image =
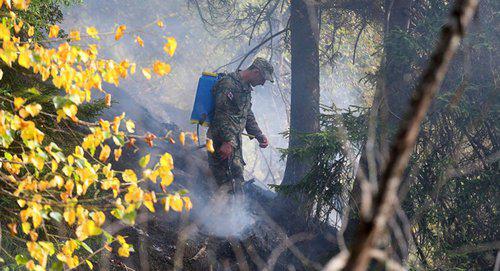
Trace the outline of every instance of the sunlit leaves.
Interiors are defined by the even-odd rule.
[[[60,29],[61,28],[57,25],[52,25],[51,27],[50,25],[49,32],[49,38],[56,38],[58,36]]]
[[[69,36],[71,39],[71,40],[75,41],[79,41],[81,40],[81,36],[79,31],[73,30],[75,31],[71,31],[69,35]]]
[[[115,35],[115,40],[118,41],[123,36],[125,29],[126,31],[126,26],[124,25],[120,25],[117,29]]]
[[[128,147],[139,149],[139,140],[151,146],[157,138],[155,134],[133,135],[137,130],[134,123],[123,114],[111,120],[100,120],[96,123],[87,123],[79,120],[77,116],[81,105],[91,100],[94,91],[105,93],[105,104],[111,107],[111,95],[103,89],[104,82],[118,85],[123,78],[135,73],[137,65],[127,60],[117,61],[100,58],[98,44],[78,45],[73,43],[85,39],[99,39],[99,33],[95,27],[87,27],[84,35],[77,30],[70,31],[68,37],[64,39],[59,26],[53,25],[39,30],[21,20],[11,11],[0,24],[0,37],[1,41],[0,58],[4,65],[18,68],[17,64],[44,81],[60,89],[62,93],[52,96],[52,104],[47,106],[38,98],[45,90],[32,88],[23,91],[21,95],[3,96],[7,105],[0,113],[0,143],[3,153],[1,165],[4,181],[12,196],[13,210],[19,210],[16,217],[9,218],[5,228],[19,240],[24,240],[28,254],[14,256],[18,264],[32,270],[46,270],[49,262],[61,269],[70,269],[86,263],[90,269],[94,266],[86,257],[98,250],[87,239],[106,237],[108,244],[106,249],[111,250],[109,244],[118,240],[119,245],[118,254],[127,258],[134,249],[121,237],[114,237],[103,231],[110,214],[128,224],[133,224],[140,207],[155,212],[155,203],[161,199],[166,208],[179,212],[193,208],[189,198],[166,190],[174,180],[172,156],[168,153],[157,157],[146,154],[139,162],[142,172],[137,173],[131,169],[116,171],[110,163],[111,153],[117,162]],[[66,129],[68,122],[73,126],[85,126],[77,133],[84,133],[74,149],[61,148],[41,131],[47,129]],[[151,80],[152,72],[161,76],[171,73],[170,65],[161,61],[155,61],[147,67],[139,67],[146,78]],[[115,40],[121,40],[126,30],[125,25],[119,25],[114,32],[101,33],[101,37],[114,35]],[[37,33],[47,33],[51,47],[36,43],[31,39]],[[166,53],[172,57],[177,47],[176,39],[168,38],[164,49]],[[12,8],[24,9],[30,1],[0,1]],[[155,183],[163,189],[163,193],[148,192],[146,182]],[[178,139],[184,145],[186,133],[182,133]],[[145,43],[137,35],[136,42],[142,47]],[[163,22],[158,21],[157,25],[163,28]],[[78,138],[76,134],[68,133],[73,138]],[[54,229],[65,229],[54,234]]]
[[[135,42],[139,44],[139,46],[143,47],[144,46],[144,42],[140,36],[137,36],[135,40]]]
[[[99,160],[102,162],[106,162],[111,152],[111,150],[109,146],[108,145],[104,145],[102,149],[101,150],[99,157]]]
[[[154,62],[153,67],[154,72],[160,76],[162,76],[170,73],[171,69],[171,66],[168,64],[158,60]]]
[[[177,47],[177,42],[175,38],[171,37],[167,37],[167,43],[165,43],[163,49],[169,56],[173,56]]]
[[[91,37],[95,39],[99,39],[98,33],[99,34],[97,29],[94,27],[89,27],[87,28],[86,29],[86,33]]]

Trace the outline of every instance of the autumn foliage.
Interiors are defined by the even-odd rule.
[[[2,150],[0,160],[0,197],[14,203],[10,214],[2,214],[2,228],[7,227],[13,240],[25,245],[25,254],[9,255],[11,259],[0,258],[1,262],[14,262],[31,270],[44,270],[50,268],[74,268],[83,264],[93,268],[92,259],[103,249],[112,250],[112,242],[120,256],[127,257],[133,249],[124,236],[114,236],[105,230],[106,223],[113,217],[133,225],[138,209],[145,208],[153,213],[160,202],[166,211],[171,209],[178,212],[192,207],[189,197],[167,190],[174,178],[172,171],[174,167],[172,156],[167,153],[162,155],[157,163],[150,164],[151,156],[147,155],[139,161],[142,173],[130,169],[115,171],[110,161],[118,161],[122,153],[140,137],[135,135],[135,124],[124,113],[109,120],[100,120],[96,123],[81,121],[77,116],[80,106],[92,101],[92,93],[96,91],[105,93],[105,103],[110,106],[111,96],[103,87],[103,82],[119,85],[120,80],[134,74],[138,65],[125,60],[118,61],[99,58],[99,47],[94,44],[82,48],[71,43],[83,39],[99,39],[100,34],[95,27],[87,27],[83,33],[76,30],[70,31],[67,37],[61,37],[59,25],[52,25],[47,34],[49,40],[37,42],[32,39],[36,29],[17,17],[17,11],[29,9],[29,0],[0,1],[0,6],[3,16],[0,25],[0,60],[2,67],[19,67],[61,90],[60,94],[52,97],[50,110],[29,98],[5,95],[1,96],[2,101],[12,105],[0,109],[0,146]],[[41,117],[52,119],[53,123],[67,122],[86,131],[79,145],[68,151],[54,142],[48,141],[39,121]],[[170,73],[171,66],[157,59],[148,67],[140,67],[143,75],[149,80],[152,76],[152,71],[160,77]],[[164,46],[165,56],[173,56],[177,46],[175,39],[168,37]],[[127,26],[121,25],[111,32],[100,35],[113,35],[117,42],[127,32]],[[160,194],[143,188],[147,182],[159,183],[166,192]],[[145,139],[151,146],[156,137],[151,135]],[[145,45],[140,37],[136,35],[136,42],[141,46]],[[163,22],[157,21],[157,27],[163,27]],[[184,145],[185,137],[184,132],[180,140]],[[105,244],[93,240],[106,240]],[[35,95],[44,94],[34,90]],[[4,72],[0,70],[0,78]]]

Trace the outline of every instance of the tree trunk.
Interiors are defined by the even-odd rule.
[[[291,32],[291,95],[290,130],[289,149],[301,148],[305,144],[300,135],[319,132],[319,100],[320,96],[319,79],[319,51],[318,47],[319,33],[319,26],[317,6],[312,1],[304,0],[292,0],[290,8],[291,12],[290,24]],[[298,183],[305,175],[310,168],[311,164],[311,160],[301,158],[295,155],[289,155],[287,158],[286,167],[283,180],[282,185],[290,185]],[[287,209],[291,208],[295,211],[297,205],[286,204]],[[296,203],[300,206],[304,205],[303,198],[300,202]],[[283,195],[280,199],[287,198]]]

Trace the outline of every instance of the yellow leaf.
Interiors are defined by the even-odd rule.
[[[0,39],[1,37],[3,41],[7,41],[11,39],[11,33],[9,29],[4,24],[0,23]],[[4,48],[5,50],[5,47]]]
[[[153,65],[154,72],[160,76],[162,76],[170,73],[171,69],[171,67],[169,64],[156,60]]]
[[[117,148],[119,149],[115,149],[114,152],[114,157],[115,161],[118,161],[122,154],[122,148]]]
[[[159,175],[162,180],[161,179],[161,184],[165,186],[169,186],[173,181],[174,180],[174,176],[172,172],[168,168],[164,166],[160,166],[158,169]]]
[[[137,177],[134,171],[129,169],[127,169],[122,173],[122,177],[125,182],[134,183],[138,182],[137,181]]]
[[[102,162],[106,162],[107,158],[108,159],[111,152],[111,150],[109,146],[108,145],[104,145],[101,150],[99,157],[99,160]]]
[[[22,199],[18,199],[17,201],[18,205],[22,208],[25,206],[26,202],[26,201]]]
[[[159,20],[158,19],[157,24],[160,28],[163,28],[164,24],[163,21]]]
[[[63,214],[63,216],[65,220],[69,225],[73,225],[75,223],[76,219],[76,213],[74,209],[75,208],[70,207],[68,208],[66,208]]]
[[[60,27],[56,25],[52,25],[51,27],[50,25],[49,32],[49,38],[56,38],[58,36],[60,29]]]
[[[166,42],[163,48],[166,53],[170,56],[173,56],[177,47],[177,41],[172,37],[168,37],[167,40],[167,44]]]
[[[120,25],[117,29],[115,35],[115,40],[117,41],[123,36],[125,29],[126,31],[126,26],[124,25]]]
[[[33,117],[37,116],[41,111],[42,108],[41,105],[34,103],[32,104],[30,104],[25,107],[25,110]]]
[[[142,48],[144,45],[144,43],[140,36],[137,36],[135,40],[136,44],[137,42]]]
[[[72,40],[76,41],[80,41],[81,39],[80,32],[75,30],[76,31],[71,31],[69,35]]]
[[[142,71],[143,74],[146,79],[150,80],[151,78],[151,70],[148,68],[143,68]]]
[[[86,259],[87,260],[85,260],[90,269],[93,270],[93,265],[90,261]]]
[[[170,170],[174,168],[173,158],[172,157],[169,153],[165,153],[160,159],[160,165],[163,166],[164,166]]]
[[[127,120],[125,124],[126,124],[126,128],[129,133],[134,133],[135,131],[135,123],[131,120]]]
[[[19,110],[20,107],[24,104],[26,100],[25,99],[20,97],[16,97],[14,100],[14,106],[15,110]]]
[[[130,252],[128,247],[124,246],[121,246],[118,250],[118,255],[122,257],[128,257],[130,256]]]
[[[70,117],[74,117],[76,114],[78,110],[77,106],[73,104],[68,104],[70,105],[65,105],[62,109],[65,114]]]
[[[35,28],[32,26],[30,26],[28,30],[28,36],[31,37],[35,34]]]
[[[91,214],[91,216],[94,221],[98,227],[102,226],[104,224],[105,220],[106,217],[104,213],[100,211],[99,211]]]
[[[173,210],[177,212],[182,212],[183,202],[179,194],[176,194],[172,196],[169,196],[169,205]]]
[[[23,233],[28,234],[30,232],[31,228],[31,224],[28,222],[24,222],[21,224]]]
[[[30,51],[24,51],[19,54],[19,56],[18,61],[19,65],[25,68],[30,68],[31,66],[31,55]]]
[[[91,37],[95,39],[99,39],[98,34],[98,30],[94,27],[90,27],[86,28],[86,33],[91,36]]]
[[[12,0],[13,3],[15,8],[21,10],[26,10],[28,8],[30,1],[31,0]]]

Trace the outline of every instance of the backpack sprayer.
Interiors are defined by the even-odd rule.
[[[213,117],[215,105],[215,99],[212,90],[214,86],[222,77],[226,75],[225,73],[203,72],[201,77],[199,79],[194,103],[191,115],[191,123],[197,125],[196,132],[197,132],[198,144],[200,147],[199,134],[199,129],[200,125],[208,127]],[[247,136],[251,139],[255,137],[252,135],[243,133],[241,134]]]
[[[191,116],[191,123],[197,125],[197,129],[198,143],[200,146],[199,137],[199,126],[202,125],[208,127],[211,120],[212,120],[214,111],[215,104],[214,95],[212,94],[212,90],[217,81],[223,77],[224,73],[203,72],[201,77],[199,78],[198,83],[195,99]]]

